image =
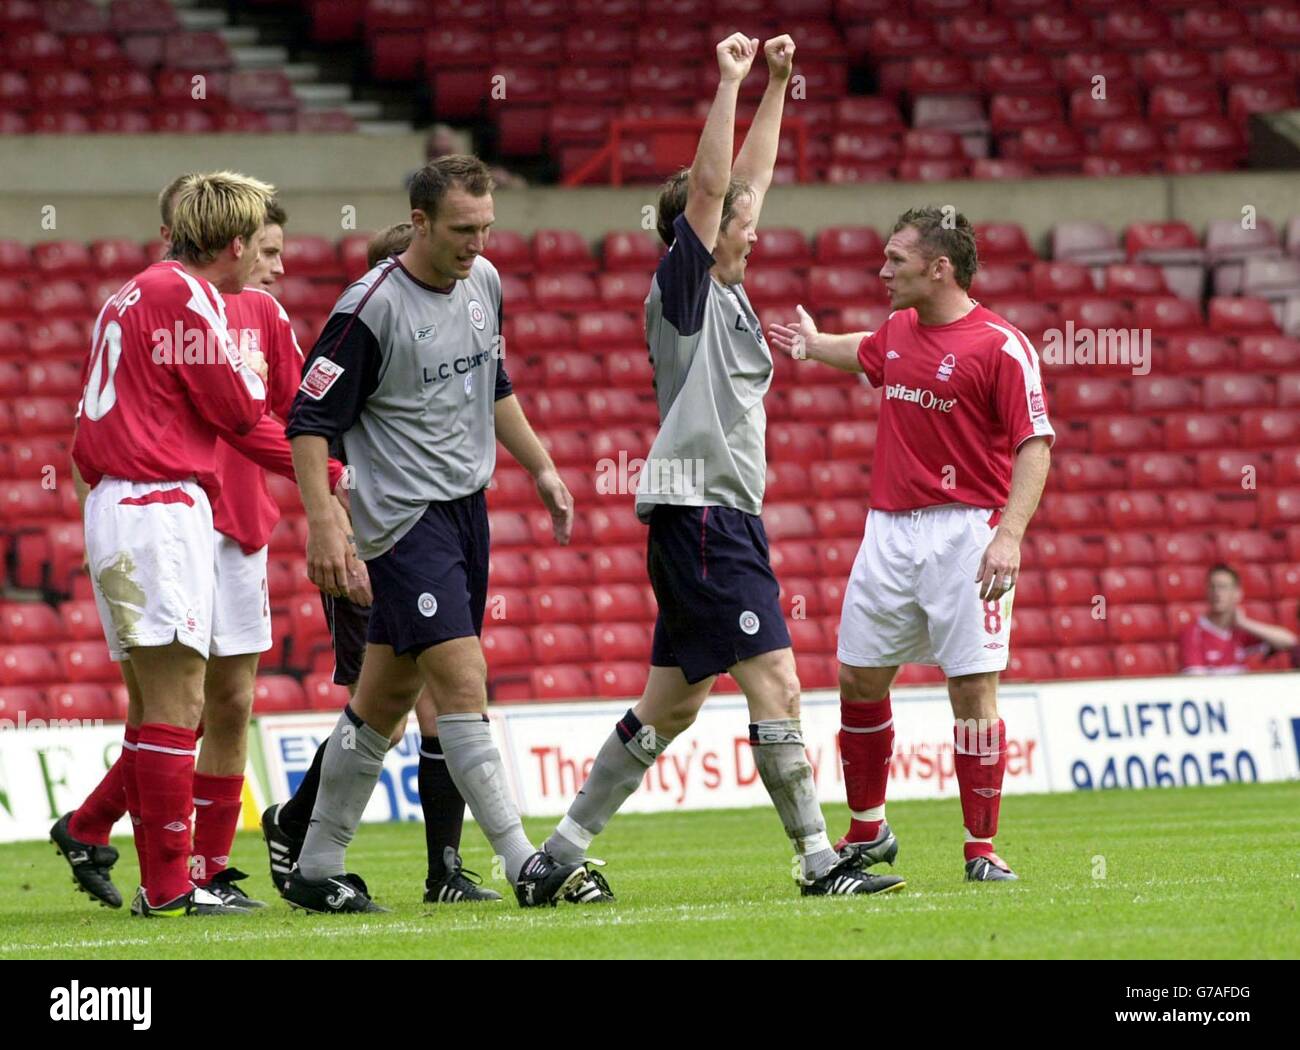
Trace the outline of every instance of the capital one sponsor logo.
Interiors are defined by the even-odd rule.
[[[927,388],[909,387],[900,383],[885,386],[885,392],[886,400],[897,400],[916,404],[923,409],[949,414],[957,402],[957,398],[943,399]]]

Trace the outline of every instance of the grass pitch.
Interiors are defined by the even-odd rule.
[[[504,882],[493,884],[507,899],[495,905],[423,906],[424,829],[414,825],[363,825],[349,858],[390,916],[311,916],[291,911],[271,890],[261,836],[243,832],[235,844],[234,863],[254,876],[242,885],[271,906],[250,917],[145,922],[98,906],[74,889],[68,867],[47,842],[0,845],[0,959],[379,958],[962,958],[1294,958],[1300,955],[1300,784],[1285,783],[1005,798],[997,849],[1022,876],[1016,885],[962,883],[960,808],[956,800],[890,803],[889,818],[902,846],[895,871],[908,877],[907,889],[875,898],[801,899],[789,876],[790,857],[775,814],[767,809],[619,816],[596,845],[618,900],[613,906],[522,911]],[[488,847],[473,825],[466,827],[465,866],[486,874],[492,870]],[[132,844],[124,838],[114,880],[128,901],[138,878]],[[847,824],[844,806],[825,807],[833,836]],[[555,822],[529,819],[529,835],[541,842]]]

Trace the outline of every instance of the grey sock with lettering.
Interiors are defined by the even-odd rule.
[[[796,719],[761,720],[750,725],[750,741],[759,775],[771,798],[799,860],[804,879],[816,879],[827,873],[840,859],[831,846],[817,797],[812,768],[806,756],[800,721]]]
[[[436,721],[448,772],[496,854],[502,858],[507,878],[512,884],[516,883],[523,864],[536,850],[524,833],[517,805],[510,793],[501,757],[491,737],[490,725],[480,713],[441,715]]]
[[[567,813],[544,845],[545,851],[561,863],[577,863],[585,861],[587,848],[596,836],[641,783],[647,770],[671,742],[671,738],[658,735],[652,726],[643,726],[630,709],[601,747],[588,778],[576,796]]]
[[[327,741],[322,760],[319,789],[304,843],[298,859],[298,867],[303,877],[314,881],[344,874],[346,848],[351,842],[380,775],[390,740],[365,723],[347,706]]]

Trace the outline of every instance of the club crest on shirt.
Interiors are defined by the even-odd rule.
[[[957,363],[954,355],[950,353],[943,358],[936,373],[937,380],[946,382],[950,380]]]
[[[476,330],[484,330],[486,323],[486,314],[482,305],[475,299],[471,299],[468,304],[469,320]]]
[[[300,391],[315,400],[321,400],[342,374],[345,369],[327,358],[319,356],[304,376],[300,386]]]

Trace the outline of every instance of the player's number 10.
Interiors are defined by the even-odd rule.
[[[114,378],[122,350],[121,329],[117,321],[111,321],[105,326],[102,338],[95,350],[94,358],[83,399],[83,412],[90,420],[99,420],[113,408],[116,402]]]

